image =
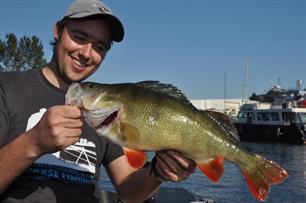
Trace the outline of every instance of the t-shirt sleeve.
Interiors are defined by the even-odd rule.
[[[119,145],[109,140],[108,141],[106,147],[107,147],[104,158],[103,157],[102,163],[105,167],[106,166],[114,160],[121,156],[125,155],[124,154],[123,148]]]
[[[5,144],[4,141],[8,131],[9,119],[7,108],[7,104],[6,97],[3,87],[0,82],[0,148]]]

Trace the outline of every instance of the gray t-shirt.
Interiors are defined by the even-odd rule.
[[[31,202],[39,200],[38,202],[72,202],[72,200],[77,200],[74,202],[95,202],[94,192],[94,186],[97,182],[99,178],[99,168],[102,163],[105,166],[117,158],[123,155],[123,149],[106,138],[97,135],[94,130],[85,123],[83,127],[80,141],[62,151],[51,154],[44,155],[37,160],[19,177],[14,181],[4,193],[0,194],[0,201],[9,200],[12,202],[20,202],[27,199]],[[0,148],[8,143],[22,133],[34,127],[49,107],[56,105],[61,105],[65,103],[65,93],[48,82],[42,74],[41,70],[32,70],[23,72],[0,72]]]

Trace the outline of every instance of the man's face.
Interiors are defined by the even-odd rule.
[[[58,67],[61,77],[67,82],[74,82],[81,81],[85,79],[95,72],[103,60],[110,46],[111,42],[111,36],[110,29],[107,23],[101,19],[90,19],[86,20],[68,20],[68,21],[61,34],[60,35],[57,28],[54,35],[57,40],[56,52]]]

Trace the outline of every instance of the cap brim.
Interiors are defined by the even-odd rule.
[[[89,17],[95,16],[100,17],[106,20],[109,24],[111,28],[112,36],[112,41],[119,42],[123,40],[124,34],[124,29],[122,24],[119,19],[114,16],[109,14],[103,13],[98,14],[95,12],[91,14],[87,12],[88,13],[80,13],[69,16],[64,16],[67,18],[73,19],[77,19]]]
[[[119,19],[112,15],[105,14],[101,14],[99,15],[104,15],[105,19],[107,19],[111,27],[112,31],[112,35],[113,41],[118,42],[122,41],[124,36],[124,29],[122,24]]]

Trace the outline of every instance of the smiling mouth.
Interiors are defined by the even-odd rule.
[[[86,63],[82,63],[82,62],[72,57],[71,58],[73,65],[74,69],[78,72],[81,72],[85,69],[90,66],[90,65]]]

